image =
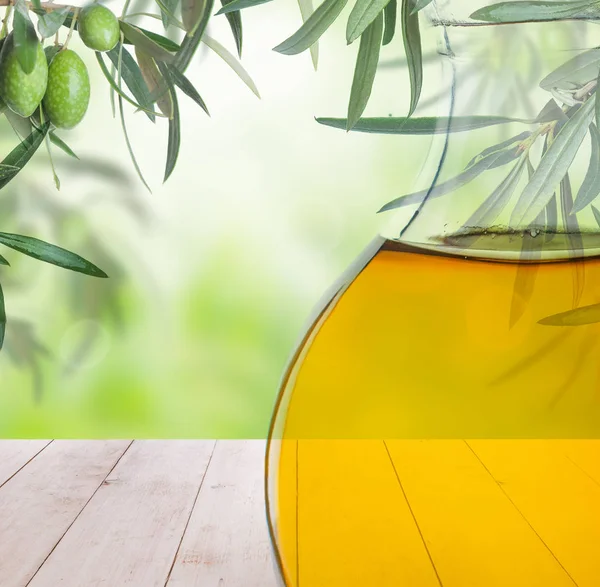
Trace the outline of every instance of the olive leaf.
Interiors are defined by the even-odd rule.
[[[524,170],[527,157],[522,156],[504,179],[469,218],[463,225],[463,229],[469,230],[475,228],[483,228],[491,226],[506,207],[512,196],[520,180]]]
[[[416,109],[421,92],[423,77],[422,52],[419,22],[419,17],[417,13],[413,14],[410,9],[413,5],[413,0],[402,0],[401,18],[404,46],[407,62],[410,81],[411,97],[410,105],[408,115],[410,117]]]
[[[600,128],[600,101],[597,96],[600,86],[600,69],[598,75],[596,82],[596,97],[595,114],[596,126]]]
[[[406,206],[413,204],[419,204],[426,198],[433,199],[447,194],[465,185],[473,180],[485,171],[505,165],[518,157],[520,153],[518,147],[512,149],[503,151],[495,152],[482,159],[453,178],[442,183],[416,192],[399,197],[383,206],[379,211],[379,213]]]
[[[361,36],[349,102],[347,124],[346,130],[350,130],[359,119],[363,112],[370,97],[378,63],[383,33],[383,16],[381,11],[375,19],[366,29]]]
[[[119,21],[120,28],[127,40],[131,42],[134,46],[139,48],[147,54],[157,60],[167,63],[174,63],[176,59],[175,55],[167,50],[148,36],[140,29],[124,21]]]
[[[545,209],[546,219],[546,242],[549,242],[554,236],[556,232],[558,223],[558,206],[557,199],[554,193]]]
[[[571,183],[567,172],[560,182],[560,197],[562,210],[563,226],[568,239],[569,245],[568,253],[570,258],[574,261],[570,265],[572,273],[573,285],[573,307],[578,306],[584,291],[585,281],[585,270],[581,259],[581,255],[583,251],[583,240],[581,235],[578,221],[576,216],[569,213],[573,206],[573,201]]]
[[[395,33],[397,14],[397,0],[392,0],[385,5],[384,14],[384,32],[382,42],[383,47],[388,44],[393,40]]]
[[[29,74],[33,71],[36,61],[39,41],[32,22],[29,16],[29,12],[26,4],[24,0],[16,0],[15,7],[12,38],[18,61],[25,74]]]
[[[417,0],[414,2],[414,6],[411,12],[411,14],[415,14],[426,7],[427,6],[433,1],[431,0]]]
[[[553,88],[564,89],[572,89],[589,81],[597,77],[600,64],[600,48],[594,48],[579,54],[563,64],[546,76],[539,84],[542,89],[549,90]]]
[[[144,111],[154,123],[156,114],[153,107],[153,100],[150,96],[151,103],[149,107],[145,107],[131,99],[122,89],[120,85],[114,79],[103,60],[102,53],[96,51],[96,57],[102,72],[112,89],[118,94],[120,98],[124,99],[139,110]],[[144,81],[142,75],[140,70],[140,77],[142,77],[142,81]],[[139,67],[136,63],[136,67],[139,71]]]
[[[134,153],[128,133],[124,114],[123,101],[123,94],[121,87],[123,78],[122,74],[124,70],[123,69],[125,50],[123,44],[119,42],[118,47],[118,58],[116,66],[118,81],[116,87],[119,112],[121,125],[127,148],[134,168],[138,176],[147,190],[151,193],[151,189],[145,180]],[[103,64],[102,58],[98,52],[97,55],[98,60]]]
[[[256,6],[258,6],[273,1],[271,0],[233,0],[232,2],[228,3],[219,10],[215,15],[225,14]]]
[[[142,109],[151,121],[155,121],[153,102],[152,97],[138,65],[135,60],[126,48],[120,42],[117,46],[107,53],[107,55],[115,68],[121,63],[121,76],[122,80],[130,90],[137,104],[136,106]],[[103,59],[97,55],[98,60],[104,64]],[[111,80],[113,76],[109,74]]]
[[[162,0],[159,2],[157,2],[161,11],[161,18],[164,28],[167,29],[173,22],[173,15],[174,15],[180,0]]]
[[[167,151],[167,155],[165,173],[163,182],[166,182],[174,170],[178,157],[180,146],[181,135],[180,128],[180,118],[176,93],[167,66],[159,62],[158,66],[162,75],[168,86],[170,97],[172,103],[173,113],[169,120],[168,144]]]
[[[597,323],[600,322],[600,304],[593,304],[553,315],[545,318],[539,321],[539,324],[550,326],[579,326]]]
[[[186,36],[177,53],[175,65],[182,73],[187,69],[200,43],[203,39],[205,30],[207,26],[212,10],[214,0],[207,0],[202,17],[193,34]]]
[[[241,14],[239,11],[233,11],[225,14],[231,29],[236,45],[236,46],[240,59],[242,54],[243,32]],[[221,0],[222,7],[224,7],[236,0]],[[311,3],[310,0],[300,0],[302,1]]]
[[[152,96],[155,100],[161,112],[168,118],[173,117],[173,106],[170,93],[166,83],[153,58],[146,54],[136,46],[135,51],[137,62],[143,77]]]
[[[0,265],[9,266],[10,266],[10,264],[1,254],[0,256]]]
[[[105,278],[108,277],[102,270],[90,262],[78,255],[74,253],[36,238],[22,235],[0,232],[0,244],[10,248],[38,260],[52,264],[56,266],[95,277]]]
[[[595,219],[599,226],[600,228],[600,212],[596,207],[592,205],[591,208]]]
[[[525,140],[530,137],[532,133],[529,131],[525,131],[508,139],[492,146],[486,148],[477,155],[472,158],[469,162],[466,167],[468,168],[480,159],[494,152],[505,149],[506,147],[510,146],[516,142],[521,142]]]
[[[5,306],[4,296],[1,283],[0,284],[0,349],[2,349],[4,342],[7,319],[6,315]]]
[[[69,6],[61,8],[57,8],[51,11],[42,13],[38,19],[38,31],[42,38],[50,38],[59,30],[65,21],[71,10]]]
[[[511,216],[510,222],[513,226],[530,224],[546,206],[552,196],[557,185],[566,174],[574,159],[586,134],[594,115],[595,95],[584,103],[568,122],[566,122],[542,158],[530,182],[525,186],[522,197],[515,207]]]
[[[195,102],[204,110],[206,114],[210,116],[208,109],[203,99],[192,84],[185,75],[180,72],[176,67],[167,65],[167,68],[172,82],[177,86],[189,97]]]
[[[389,117],[367,118],[360,119],[352,128],[353,131],[370,133],[387,134],[418,135],[443,134],[450,132],[465,132],[500,124],[515,123],[536,124],[538,119],[524,119],[499,116],[485,116],[428,117],[413,118],[409,117]],[[341,118],[321,118],[316,119],[320,124],[344,130],[347,126],[347,119]]]
[[[303,22],[303,23],[307,21],[311,16],[314,12],[312,0],[298,0],[298,2]],[[317,42],[311,45],[310,49],[311,59],[316,72],[318,66],[319,46]]]
[[[29,161],[42,143],[50,127],[50,123],[46,123],[39,128],[33,128],[31,134],[9,153],[1,163],[3,165],[16,168],[14,173],[12,173],[6,177],[0,177],[0,189],[6,186]]]
[[[228,64],[231,68],[253,93],[260,99],[260,94],[254,82],[248,73],[237,59],[222,45],[215,39],[207,35],[203,35],[202,42],[204,43]]]
[[[65,153],[71,157],[76,159],[80,159],[67,144],[61,139],[56,135],[54,131],[49,131],[49,138],[52,143],[59,148]]]
[[[484,7],[471,14],[471,19],[495,23],[514,23],[548,21],[577,18],[583,16],[588,8],[596,4],[598,0],[583,0],[575,1],[571,0],[555,1],[540,0],[542,1],[513,1],[503,2]]]
[[[187,33],[192,34],[200,23],[201,20],[206,9],[207,0],[181,0],[181,10],[182,22]]]
[[[367,28],[382,12],[390,0],[357,0],[348,18],[346,32],[346,39],[348,44],[359,38]]]
[[[312,46],[321,37],[337,18],[347,3],[347,0],[324,0],[314,12],[295,33],[274,48],[274,51],[287,55],[293,55],[301,53]]]
[[[574,205],[569,214],[574,214],[582,210],[595,199],[600,193],[600,133],[596,125],[592,123],[589,128],[591,143],[591,154],[588,169],[576,197]]]

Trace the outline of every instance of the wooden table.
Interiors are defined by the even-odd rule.
[[[0,587],[122,587],[273,587],[277,585],[264,512],[263,477],[264,441],[164,441],[2,440],[0,444]]]

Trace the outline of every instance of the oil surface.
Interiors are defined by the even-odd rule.
[[[546,317],[600,302],[600,258],[525,263],[471,258],[386,242],[360,270],[346,274],[337,293],[312,325],[292,364],[280,396],[269,449],[270,518],[286,583],[289,587],[560,587],[564,586],[597,587],[600,575],[600,356],[600,324],[570,327],[539,324]]]

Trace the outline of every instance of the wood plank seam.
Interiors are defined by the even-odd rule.
[[[507,492],[501,483],[497,480],[483,461],[471,446],[467,440],[464,440],[466,445],[503,493],[530,528],[566,574],[576,587],[578,587],[577,583],[556,555],[527,518]]]
[[[53,553],[63,538],[78,519],[82,513],[94,497],[118,464],[134,443],[133,439],[118,458],[111,469],[107,473],[78,513],[74,518],[56,543],[48,553],[26,584],[25,587],[29,586],[49,558]]]
[[[422,542],[434,571],[440,587],[444,587],[439,573],[434,561],[431,553],[424,536],[421,528],[416,518],[415,514],[406,494],[404,487],[401,481],[387,444],[386,441],[383,441],[384,446],[397,480],[414,522],[416,526]]]
[[[3,482],[0,485],[0,489],[5,485],[27,466],[54,441],[50,440],[48,443],[37,452],[19,468]]]
[[[165,581],[165,587],[167,587],[177,560],[183,541],[199,497],[202,488],[212,461],[213,456],[217,445],[217,441],[215,441],[205,470],[194,499],[180,539]]]

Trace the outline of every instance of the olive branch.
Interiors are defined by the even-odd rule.
[[[346,23],[346,43],[359,43],[346,119],[318,118],[318,123],[346,130],[406,135],[469,132],[494,125],[517,123],[533,127],[501,143],[493,145],[478,153],[459,175],[422,192],[403,195],[384,206],[381,211],[413,205],[454,192],[488,170],[512,165],[502,182],[464,224],[465,233],[489,224],[511,203],[526,168],[529,178],[513,206],[511,224],[549,233],[557,229],[559,207],[565,231],[576,234],[578,212],[590,206],[600,225],[600,211],[592,205],[600,191],[599,137],[600,100],[596,100],[600,62],[599,49],[587,50],[542,79],[541,87],[550,93],[549,101],[534,119],[517,119],[497,116],[413,117],[420,102],[423,80],[423,60],[419,15],[433,0],[355,0]],[[69,40],[75,32],[94,51],[100,69],[111,89],[111,98],[119,116],[131,160],[142,182],[148,187],[132,149],[127,130],[124,103],[130,104],[152,123],[166,119],[168,139],[164,176],[165,182],[175,169],[181,145],[181,124],[178,100],[182,96],[193,101],[208,114],[207,104],[185,74],[201,42],[220,56],[257,96],[258,89],[240,62],[243,45],[242,12],[273,0],[221,0],[221,8],[215,11],[214,0],[155,0],[157,12],[129,13],[129,0],[118,19],[103,7],[114,18],[117,34],[113,46],[100,47],[91,42],[84,12],[72,6],[21,0],[0,0],[6,11],[0,36],[6,47],[10,46],[23,73],[32,72],[38,63],[39,46],[54,37],[45,53],[49,68],[68,51]],[[22,141],[0,164],[0,190],[11,181],[30,160],[41,144],[74,157],[73,151],[57,132],[61,127],[52,111],[48,115],[45,101],[32,115],[15,112],[14,104],[2,104],[2,110]],[[411,95],[407,117],[363,118],[378,69],[381,47],[393,41],[398,29],[402,36]],[[506,2],[483,8],[472,15],[474,25],[481,26],[577,19],[600,20],[600,0],[557,1],[549,2],[524,1]],[[314,66],[318,64],[318,40],[340,16],[348,0],[324,0],[314,11],[310,0],[299,0],[303,25],[273,49],[286,56],[310,51]],[[30,237],[0,233],[0,243],[40,260],[97,277],[106,277],[100,269],[77,255]],[[570,168],[587,133],[592,140],[592,156],[587,174],[574,199],[569,176]],[[210,18],[227,18],[239,57],[230,54],[221,43],[205,34]],[[179,30],[179,42],[133,23],[136,18],[161,20],[164,29]],[[3,299],[0,294],[0,347],[6,320]],[[532,161],[532,145],[539,141],[544,143],[539,161]],[[64,44],[60,42],[61,31],[67,32]],[[574,255],[580,244],[572,242]],[[0,71],[5,52],[0,52]]]

